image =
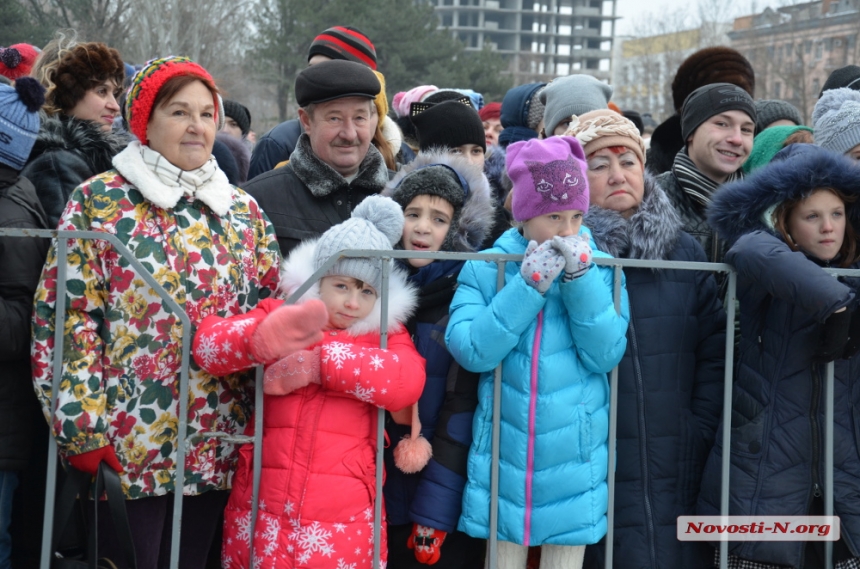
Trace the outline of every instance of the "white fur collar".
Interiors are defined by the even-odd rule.
[[[140,141],[132,141],[127,147],[113,158],[112,163],[122,176],[132,184],[140,191],[143,197],[155,205],[164,209],[173,209],[184,194],[183,188],[178,186],[174,187],[164,184],[158,176],[149,169],[141,156]],[[228,181],[226,176],[219,168],[205,188],[197,192],[195,197],[211,208],[213,212],[222,217],[229,213],[233,200],[233,187]]]
[[[392,332],[400,331],[408,318],[412,315],[417,303],[417,290],[406,280],[406,273],[399,268],[393,267],[390,274],[389,289],[388,330]],[[282,298],[287,298],[313,275],[313,258],[317,240],[303,242],[293,250],[281,266],[280,283],[279,288]],[[381,325],[381,302],[377,301],[373,309],[369,315],[349,328],[348,332],[354,336],[379,332]],[[312,284],[309,290],[302,295],[299,302],[314,298],[319,299],[319,282]]]

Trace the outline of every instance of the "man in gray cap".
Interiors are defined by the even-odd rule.
[[[743,177],[742,166],[751,152],[756,124],[756,111],[753,99],[744,89],[729,83],[714,83],[696,89],[685,99],[681,112],[681,127],[683,140],[687,143],[676,155],[671,169],[655,179],[669,197],[683,222],[683,229],[697,239],[704,249],[709,261],[722,262],[725,247],[718,240],[707,222],[706,211],[713,194],[720,185]]]
[[[244,190],[256,199],[273,224],[283,257],[303,240],[316,237],[332,226],[348,219],[354,207],[369,195],[380,193],[388,180],[388,171],[382,156],[371,143],[379,118],[373,100],[382,87],[371,69],[358,63],[342,60],[331,60],[304,69],[296,78],[295,93],[299,107],[299,119],[304,130],[287,165],[258,176],[245,185]]]

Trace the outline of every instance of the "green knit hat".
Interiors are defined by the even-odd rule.
[[[749,157],[743,165],[742,169],[746,175],[763,166],[767,165],[773,158],[783,147],[784,141],[796,132],[803,130],[814,132],[810,127],[803,126],[784,125],[786,126],[777,126],[768,128],[755,136],[752,150]]]

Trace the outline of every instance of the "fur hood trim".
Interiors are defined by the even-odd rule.
[[[395,154],[400,151],[401,146],[403,142],[403,136],[399,127],[387,114],[383,119],[382,128],[382,136],[390,143]]]
[[[666,260],[675,248],[683,223],[668,197],[652,175],[646,172],[644,182],[644,196],[639,208],[629,219],[625,219],[619,212],[592,205],[582,222],[592,231],[592,235],[598,249],[619,258],[650,260]]]
[[[313,153],[308,134],[304,133],[299,137],[289,163],[295,174],[315,198],[324,198],[339,189],[349,186],[368,194],[378,193],[389,180],[388,171],[381,153],[371,143],[364,159],[361,163],[356,177],[351,183]]]
[[[397,187],[405,177],[423,167],[435,164],[443,164],[458,172],[468,183],[470,191],[454,220],[445,241],[446,248],[458,252],[472,252],[478,250],[489,234],[495,221],[494,204],[489,181],[482,171],[471,163],[466,158],[443,150],[433,149],[418,153],[415,159],[400,169],[393,179],[388,182],[381,195],[391,197]]]
[[[31,152],[29,162],[45,153],[55,151],[62,151],[73,152],[81,156],[90,166],[92,171],[98,173],[104,172],[112,169],[111,159],[122,150],[128,143],[128,138],[124,135],[112,133],[104,133],[95,123],[70,117],[50,116],[40,113],[41,124],[37,139]]]
[[[846,195],[860,197],[860,169],[849,158],[810,144],[793,144],[780,151],[771,163],[757,170],[744,179],[719,187],[708,210],[708,221],[723,239],[731,244],[743,235],[756,230],[766,230],[774,233],[770,220],[773,209],[785,201],[806,196],[814,189],[827,187],[834,188]],[[848,219],[856,230],[860,230],[860,206],[855,202],[846,206]]]
[[[144,198],[160,208],[168,210],[174,208],[184,194],[183,188],[178,186],[173,187],[165,185],[158,176],[151,171],[142,158],[140,141],[132,141],[127,148],[113,158],[113,164],[122,176],[132,184],[140,191]],[[201,201],[211,208],[214,213],[221,217],[225,217],[230,210],[233,202],[233,187],[228,181],[226,175],[217,167],[212,179],[195,194],[195,198]]]
[[[406,272],[392,264],[389,282],[388,330],[394,332],[403,330],[405,323],[416,309],[418,293],[414,286],[408,284]],[[281,266],[279,291],[281,296],[286,299],[314,274],[313,259],[318,239],[303,242],[293,250]],[[370,314],[360,321],[352,325],[348,330],[351,335],[358,336],[370,333],[379,333],[381,326],[381,303],[379,298]],[[315,282],[300,298],[299,302],[320,298],[319,282]]]

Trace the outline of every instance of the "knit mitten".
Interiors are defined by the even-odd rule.
[[[66,457],[71,466],[77,470],[96,476],[99,465],[102,461],[106,462],[112,469],[119,473],[123,473],[123,468],[120,463],[112,446],[105,446],[98,449],[79,454]]]
[[[816,357],[819,362],[829,362],[841,357],[845,347],[849,339],[849,330],[851,322],[851,313],[847,310],[844,310],[831,314],[825,321],[822,328],[821,337]]]
[[[278,361],[291,354],[321,341],[323,337],[322,330],[328,320],[327,309],[322,301],[314,299],[298,304],[281,306],[269,314],[257,327],[250,341],[251,354],[258,363],[269,364]]]
[[[592,250],[587,240],[579,236],[572,236],[565,238],[557,236],[552,239],[553,246],[564,257],[565,263],[563,282],[568,282],[583,275],[590,269],[592,262]]]
[[[286,395],[311,383],[320,383],[320,347],[316,346],[313,350],[302,350],[292,354],[267,367],[264,374],[264,393],[270,395]]]
[[[548,291],[554,281],[565,268],[565,259],[553,246],[552,241],[548,241],[540,245],[535,241],[530,241],[524,256],[521,268],[521,274],[527,283],[542,294]]]
[[[447,535],[447,532],[425,526],[415,523],[413,526],[413,531],[408,540],[407,545],[410,549],[414,549],[414,553],[417,561],[424,564],[432,565],[439,561],[441,554],[441,547]]]

